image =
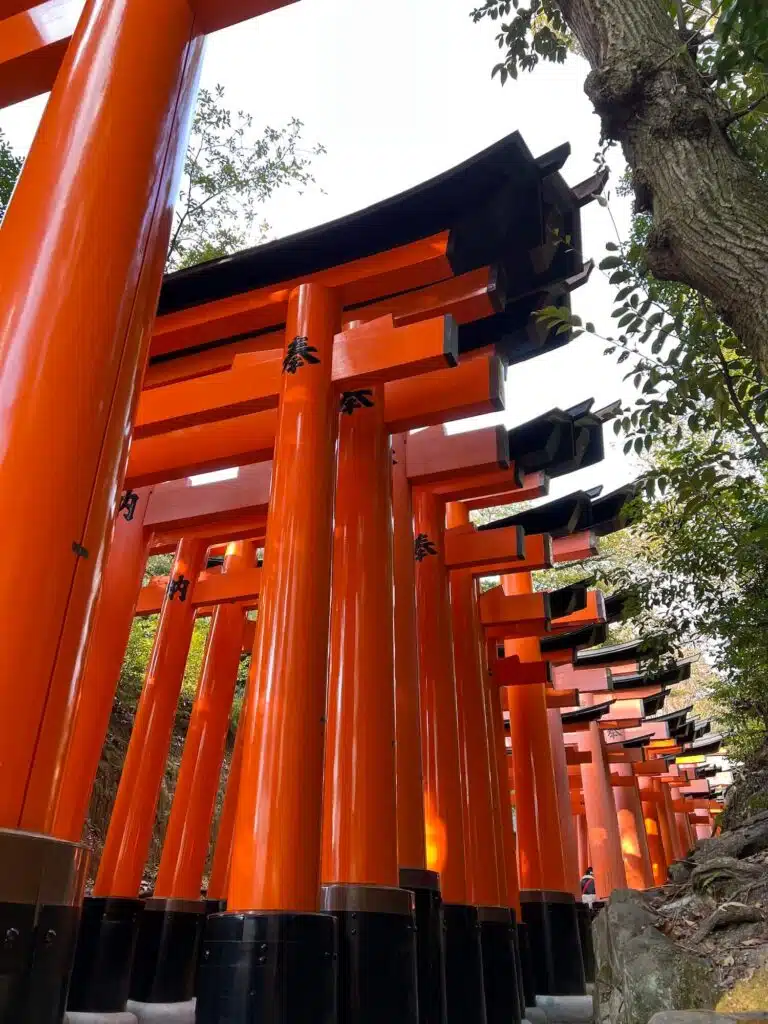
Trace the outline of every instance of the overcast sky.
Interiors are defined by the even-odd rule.
[[[228,104],[252,112],[256,125],[280,125],[294,115],[304,121],[306,140],[323,143],[329,152],[314,165],[319,186],[300,196],[290,190],[272,200],[264,211],[274,234],[282,236],[353,211],[406,189],[459,163],[514,130],[519,130],[535,156],[569,140],[573,153],[562,173],[572,185],[595,173],[594,157],[599,145],[599,123],[582,89],[588,65],[579,57],[571,57],[564,66],[541,65],[535,72],[501,88],[489,73],[498,56],[492,22],[474,26],[468,16],[471,0],[391,0],[377,5],[351,0],[302,0],[283,9],[210,37],[203,73],[204,86],[225,85]],[[562,350],[510,369],[504,422],[516,425],[556,405],[566,406],[594,396],[597,408],[628,392],[614,359],[602,356],[603,345],[584,336]],[[608,427],[605,438],[610,449],[603,464],[553,483],[552,494],[602,483],[610,490],[635,476]],[[19,153],[28,150],[45,101],[40,98],[0,112],[0,126]],[[574,311],[610,333],[611,289],[598,271],[588,285],[573,294]],[[585,255],[599,259],[614,232],[607,211],[593,203],[583,211]],[[611,196],[611,209],[623,231],[629,220],[628,202]],[[623,166],[616,155],[611,189]]]

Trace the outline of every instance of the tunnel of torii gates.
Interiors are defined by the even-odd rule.
[[[591,863],[601,898],[617,886],[651,886],[712,824],[719,797],[715,738],[685,710],[661,713],[670,688],[691,671],[685,662],[653,679],[643,668],[639,645],[600,647],[623,605],[582,583],[535,593],[532,572],[597,554],[598,537],[624,526],[632,490],[578,492],[483,527],[472,525],[471,511],[546,497],[550,480],[603,459],[603,427],[617,409],[555,409],[510,431],[495,427],[450,434],[443,424],[503,408],[505,378],[513,401],[515,364],[569,343],[570,335],[543,330],[534,314],[544,305],[564,305],[590,272],[581,257],[580,208],[603,188],[600,175],[571,188],[560,175],[568,145],[534,159],[516,132],[454,170],[385,202],[322,227],[161,278],[206,33],[283,5],[277,0],[51,0],[0,0],[0,105],[52,91],[0,232],[0,409],[0,528],[5,538],[0,607],[7,628],[0,654],[0,1022],[91,1021],[149,1019],[160,1003],[203,1024],[516,1022],[538,994],[583,994],[592,959],[578,876]],[[156,635],[92,896],[84,898],[89,854],[81,839],[133,617],[159,614]],[[193,626],[199,615],[212,621],[153,894],[139,899]],[[211,831],[241,652],[253,653],[215,844]],[[148,555],[175,552],[170,576],[142,585]],[[235,467],[238,476],[195,488],[190,476]],[[480,578],[502,579],[481,593]]]

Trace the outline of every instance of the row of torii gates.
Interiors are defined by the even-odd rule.
[[[621,617],[622,595],[605,598],[585,581],[546,593],[534,590],[533,572],[597,554],[597,537],[623,527],[632,490],[577,492],[478,528],[472,511],[545,497],[551,480],[603,459],[603,427],[616,409],[555,409],[509,432],[499,426],[449,434],[443,424],[501,408],[516,364],[569,343],[569,332],[546,332],[534,316],[543,305],[563,305],[590,273],[580,254],[580,209],[602,189],[601,175],[571,189],[560,175],[568,146],[533,159],[518,133],[412,191],[319,228],[161,279],[170,222],[206,32],[283,5],[276,0],[67,0],[0,0],[0,103],[53,90],[0,233],[0,526],[9,543],[0,580],[0,611],[7,628],[0,644],[0,1022],[156,1020],[160,1011],[205,1024],[517,1023],[538,994],[582,994],[590,971],[589,928],[578,877],[593,864],[598,892],[663,883],[668,865],[711,829],[717,803],[706,758],[721,742],[684,710],[661,714],[670,687],[691,670],[685,662],[649,679],[637,644],[605,648],[607,625]],[[153,613],[160,619],[93,893],[84,899],[89,854],[81,840],[132,620]],[[207,646],[152,899],[139,899],[194,621],[211,616]],[[253,656],[206,888],[202,889],[238,666],[244,649]],[[171,575],[141,586],[149,554],[173,551]],[[237,477],[193,487],[188,477],[233,466]]]

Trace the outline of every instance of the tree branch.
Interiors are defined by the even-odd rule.
[[[735,410],[744,423],[748,432],[757,446],[764,460],[768,461],[768,447],[755,426],[737,395],[727,361],[719,344],[716,344],[717,359],[728,391]]]
[[[723,122],[723,126],[727,127],[748,114],[753,112],[768,99],[768,92],[765,92],[750,104],[740,110],[734,112]]]

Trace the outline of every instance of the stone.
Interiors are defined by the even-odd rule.
[[[565,996],[537,995],[537,1008],[544,1011],[550,1024],[592,1024],[594,1011],[593,1000],[591,996]]]
[[[142,1003],[130,1000],[127,1004],[127,1009],[134,1014],[138,1024],[195,1024],[195,1015],[196,999],[181,1003]]]
[[[525,1017],[529,1022],[529,1024],[548,1024],[548,1018],[545,1011],[539,1007],[526,1007],[525,1012]]]
[[[750,978],[740,981],[724,996],[717,1005],[717,1010],[722,1013],[743,1017],[747,1017],[756,1012],[768,1020],[768,967],[761,967]]]
[[[693,862],[687,860],[674,862],[669,866],[668,873],[670,880],[674,883],[680,885],[684,884],[688,881],[694,866]]]
[[[740,826],[717,837],[700,841],[695,852],[695,859],[698,864],[710,859],[724,857],[745,858],[768,849],[768,811],[762,811]]]
[[[593,925],[596,965],[594,1012],[596,1024],[647,1024],[652,1016],[661,1011],[681,1009],[712,1010],[717,1000],[717,991],[712,971],[707,963],[689,954],[655,927],[659,919],[650,910],[639,893],[627,890],[616,891]]]
[[[663,1011],[655,1014],[648,1024],[740,1024],[749,1020],[760,1021],[768,1020],[768,1013],[758,1014],[726,1014],[714,1011]]]
[[[91,1012],[65,1011],[63,1024],[138,1024],[137,1019],[135,1015],[127,1011],[117,1012]]]

